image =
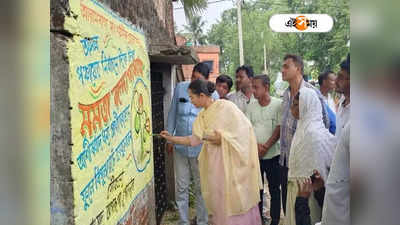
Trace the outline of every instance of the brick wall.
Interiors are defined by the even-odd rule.
[[[193,46],[193,47],[196,52],[200,62],[209,61],[213,61],[213,66],[212,71],[210,74],[209,80],[215,82],[215,81],[219,74],[219,59],[220,47],[216,45],[205,45],[203,46]],[[182,69],[184,74],[184,79],[186,80],[190,80],[191,78],[192,72],[194,65],[182,65]],[[183,46],[186,42],[186,38],[180,35],[176,35],[175,37],[178,46]]]
[[[67,17],[72,17],[77,14],[71,10],[71,4],[79,4],[79,0],[72,0],[66,1],[50,0],[50,13],[51,19],[50,23],[51,71],[51,183],[51,225],[74,225],[76,216],[74,209],[74,192],[73,185],[74,181],[71,174],[71,164],[73,160],[71,153],[72,149],[71,132],[71,109],[69,95],[69,87],[70,83],[69,79],[73,76],[70,72],[70,64],[74,59],[68,57],[67,52],[67,44],[78,34],[64,26]],[[149,48],[149,52],[162,45],[175,44],[173,20],[173,13],[172,0],[96,0],[111,10],[137,27],[143,29]],[[153,179],[142,191],[132,203],[129,209],[121,219],[119,224],[147,224],[152,225],[156,224],[155,206],[155,182]],[[164,118],[161,117],[152,123],[163,122]],[[104,219],[102,224],[109,224]]]
[[[217,46],[203,46],[199,47],[195,47],[197,53],[199,58],[200,62],[209,61],[213,61],[213,66],[212,71],[210,74],[209,80],[215,82],[215,81],[219,74],[219,47]]]
[[[215,82],[215,81],[219,74],[219,56],[220,50],[219,46],[211,45],[207,45],[209,46],[195,46],[194,48],[199,58],[200,63],[201,62],[208,61],[213,61],[213,66],[212,71],[210,74],[209,80]],[[185,75],[185,80],[190,80],[192,72],[194,65],[184,65],[183,67],[184,77]]]

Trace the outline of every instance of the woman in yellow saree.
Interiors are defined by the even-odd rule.
[[[211,82],[200,80],[195,80],[189,86],[189,94],[192,104],[199,108],[203,108],[194,122],[193,127],[192,136],[180,137],[176,136],[172,136],[166,131],[161,131],[161,136],[171,143],[195,146],[203,143],[202,149],[198,158],[202,193],[209,213],[212,215],[212,221],[214,225],[261,225],[261,218],[259,213],[258,204],[260,200],[259,192],[262,187],[256,139],[251,123],[246,117],[232,102],[225,100],[212,100],[211,95],[215,89],[215,85]]]

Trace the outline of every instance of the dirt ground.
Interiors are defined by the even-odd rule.
[[[173,205],[172,201],[170,205],[169,204],[169,209],[165,212],[161,222],[160,224],[163,225],[177,225],[179,220],[179,216],[178,212]],[[270,198],[268,186],[267,182],[265,182],[264,185],[264,215],[268,218],[270,218]],[[192,225],[196,225],[194,220],[195,216],[194,201],[194,196],[192,190],[193,187],[191,186],[190,194],[189,199],[189,210],[190,220],[192,223]],[[281,209],[281,217],[279,225],[283,225],[284,223],[284,216],[283,209]],[[264,180],[266,181],[266,177]]]
[[[177,225],[179,220],[179,215],[177,210],[174,210],[170,209],[165,212],[161,222],[160,224],[163,225]],[[191,208],[189,209],[190,213],[190,217],[191,221],[194,220],[195,215],[195,211],[194,208]]]
[[[179,220],[179,215],[177,211],[171,210],[167,210],[164,214],[161,224],[162,225],[177,225]],[[191,213],[190,214],[191,221],[193,221],[195,216],[195,211],[192,207],[190,210]],[[281,216],[280,225],[284,225],[283,220],[284,218],[282,214]]]
[[[169,208],[164,214],[163,218],[161,222],[161,225],[177,225],[179,220],[179,215],[177,210],[172,207]],[[263,202],[265,202],[264,207],[264,212],[267,217],[269,217],[269,203],[270,199],[268,187],[265,183],[264,188],[264,196],[266,201]],[[190,221],[194,222],[195,214],[195,210],[193,206],[195,204],[191,203],[190,206],[189,210],[190,214]],[[281,214],[280,225],[284,225],[284,217],[283,210],[281,210]],[[194,223],[192,223],[192,224],[196,224]]]

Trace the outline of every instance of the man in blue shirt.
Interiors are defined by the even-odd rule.
[[[197,225],[208,225],[208,214],[201,194],[200,185],[200,179],[197,158],[201,149],[201,145],[194,147],[179,145],[172,146],[174,145],[171,143],[167,143],[167,152],[170,154],[175,146],[174,157],[174,161],[176,192],[176,201],[180,217],[179,225],[189,225],[189,189],[191,177],[193,177],[194,185],[194,190],[196,198],[196,205]],[[185,136],[192,135],[192,125],[194,121],[201,109],[195,107],[190,101],[188,93],[188,88],[191,81],[185,81],[177,84],[174,91],[174,95],[172,100],[170,109],[168,114],[167,129],[169,133],[175,136]],[[208,80],[210,69],[205,63],[198,63],[193,69],[191,80],[203,79]],[[218,99],[218,94],[214,91],[213,98]]]

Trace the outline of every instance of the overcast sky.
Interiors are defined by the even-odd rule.
[[[201,14],[202,18],[206,23],[206,25],[203,31],[206,32],[210,29],[212,24],[214,24],[219,20],[221,16],[223,11],[234,7],[234,4],[232,0],[227,0],[223,1],[217,0],[208,0],[209,4],[207,9]],[[183,30],[183,25],[186,25],[187,23],[185,16],[184,11],[180,2],[173,2],[174,12],[173,10],[174,17],[174,21],[180,31]],[[221,2],[216,2],[216,1],[220,1]]]

